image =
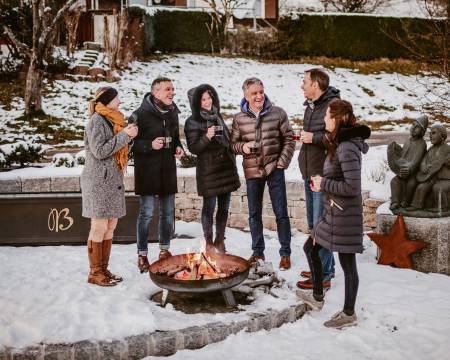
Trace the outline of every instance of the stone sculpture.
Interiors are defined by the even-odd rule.
[[[432,146],[427,150],[423,139],[429,120],[425,117],[421,117],[414,122],[411,128],[411,136],[402,147],[394,142],[389,145],[387,152],[389,166],[396,175],[391,182],[391,203],[390,207],[394,214],[401,214],[406,216],[425,217],[442,217],[450,215],[449,201],[450,197],[450,145],[446,144],[447,133],[445,127],[439,124],[433,125],[430,130],[430,139]]]

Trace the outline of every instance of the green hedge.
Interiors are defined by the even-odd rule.
[[[390,58],[412,58],[411,52],[394,39],[407,39],[408,34],[415,34],[414,38],[423,37],[419,42],[421,48],[420,53],[428,53],[431,60],[434,54],[439,56],[435,38],[431,32],[438,21],[418,18],[400,18],[364,15],[328,14],[301,14],[296,18],[284,17],[279,19],[275,37],[267,48],[272,49],[261,56],[268,58],[291,59],[303,56],[318,56],[341,57],[353,60],[369,60],[383,57]],[[145,30],[145,51],[149,54],[159,50],[164,53],[173,52],[211,52],[211,39],[206,27],[210,20],[209,14],[205,12],[183,11],[157,11],[152,15],[147,15],[142,8],[132,7],[128,9],[133,16],[142,16]]]
[[[437,53],[433,41],[429,41],[431,29],[435,24],[432,20],[415,18],[397,18],[389,17],[350,15],[312,15],[302,14],[296,20],[288,17],[280,18],[278,25],[277,40],[278,46],[273,55],[283,59],[290,59],[305,55],[312,56],[342,57],[353,60],[368,60],[382,57],[393,58],[411,58],[411,53],[394,38],[407,39],[407,33],[413,33],[425,38],[420,43],[421,47],[431,55]]]
[[[205,25],[211,21],[209,14],[204,12],[184,11],[158,11],[153,15],[146,15],[144,20],[146,36],[146,52],[149,53],[157,51],[165,52],[211,52],[211,38]]]

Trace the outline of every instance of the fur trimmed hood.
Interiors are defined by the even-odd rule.
[[[349,128],[344,128],[346,127],[340,129],[338,135],[338,142],[341,143],[346,141],[350,141],[356,144],[360,150],[364,154],[368,152],[368,144],[364,141],[369,138],[371,134],[371,130],[368,126],[364,125],[356,125]]]
[[[220,102],[218,94],[214,87],[208,84],[202,84],[194,88],[191,88],[187,93],[192,113],[193,118],[199,121],[204,121],[200,115],[201,105],[201,97],[205,91],[209,91],[212,95],[213,105],[216,109],[218,114],[220,111]]]

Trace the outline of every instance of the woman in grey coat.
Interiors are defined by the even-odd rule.
[[[85,165],[81,177],[82,203],[82,215],[91,219],[91,227],[88,239],[88,253],[90,268],[88,282],[94,284],[102,286],[113,286],[122,281],[121,277],[113,274],[108,270],[108,266],[112,243],[113,233],[119,218],[124,216],[126,212],[125,203],[123,178],[128,159],[128,142],[137,135],[137,127],[133,125],[125,126],[124,116],[119,110],[120,101],[117,90],[111,87],[105,87],[97,90],[95,98],[89,104],[89,112],[90,118],[86,126],[84,139],[86,155]]]
[[[357,270],[355,253],[360,253],[364,250],[362,245],[363,235],[363,214],[361,192],[361,153],[367,153],[368,145],[363,141],[370,136],[370,129],[366,126],[357,124],[351,104],[344,100],[335,100],[330,103],[325,116],[327,145],[327,157],[324,164],[323,177],[317,175],[312,177],[312,191],[323,191],[324,212],[304,246],[311,272],[314,285],[313,294],[297,290],[297,295],[314,310],[318,310],[322,308],[324,301],[322,278],[322,267],[319,256],[319,250],[325,248],[338,253],[345,279],[345,300],[343,310],[338,312],[328,321],[324,325],[328,327],[341,328],[357,324],[357,318],[354,310],[359,282]]]

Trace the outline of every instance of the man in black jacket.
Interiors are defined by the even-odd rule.
[[[138,267],[142,273],[148,271],[148,247],[147,242],[149,227],[153,216],[155,201],[159,200],[159,231],[160,259],[170,256],[169,248],[174,223],[175,197],[177,190],[176,158],[181,158],[184,154],[179,137],[179,126],[178,115],[179,111],[173,100],[175,94],[173,84],[169,78],[159,77],[152,82],[151,92],[145,95],[141,105],[130,117],[130,122],[135,122],[139,129],[139,136],[135,137],[133,147],[135,171],[134,177],[135,181],[135,193],[140,196],[140,207],[137,222]]]
[[[323,69],[317,68],[306,70],[301,88],[306,99],[303,131],[301,133],[301,138],[302,144],[298,160],[300,169],[304,183],[308,226],[310,230],[314,227],[322,214],[323,210],[322,193],[311,191],[311,176],[323,175],[323,167],[326,156],[326,152],[324,144],[326,140],[325,124],[324,120],[327,108],[331,101],[340,98],[340,91],[329,85],[329,77]],[[335,264],[332,252],[326,249],[322,249],[319,253],[323,268],[323,287],[330,287],[331,283],[331,279],[334,275],[334,271]],[[313,287],[310,272],[306,271],[302,271],[302,276],[307,277],[307,280],[299,281],[296,285],[303,289],[312,289]]]

